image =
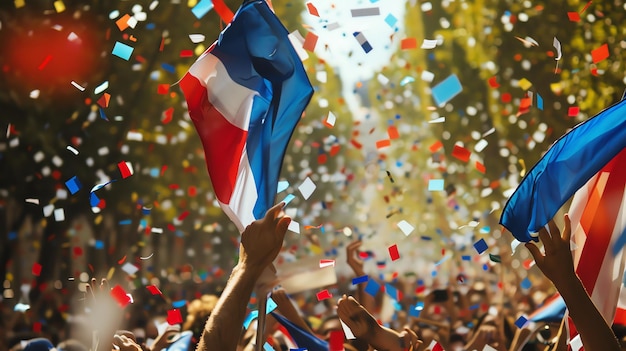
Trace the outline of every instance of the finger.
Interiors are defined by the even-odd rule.
[[[543,244],[546,252],[553,252],[554,248],[554,246],[551,238],[550,235],[545,228],[546,227],[542,227],[539,232],[539,236],[540,240]]]
[[[548,225],[552,241],[554,243],[555,247],[560,244],[561,240],[561,234],[559,229],[554,220],[549,220]]]
[[[526,248],[529,250],[535,261],[536,262],[537,262],[541,261],[544,257],[541,253],[539,249],[534,243],[529,242],[525,244]]]
[[[571,222],[568,214],[565,214],[564,217],[564,227],[562,235],[564,241],[568,243],[568,246],[571,239]]]
[[[266,214],[265,218],[267,218],[272,220],[276,219],[276,218],[281,211],[285,205],[285,203],[283,202],[281,202],[275,205],[266,212]]]
[[[291,218],[286,216],[281,218],[277,224],[275,232],[277,236],[277,240],[278,239],[282,242],[285,236],[287,230],[291,222]]]

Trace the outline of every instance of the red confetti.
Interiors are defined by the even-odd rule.
[[[111,290],[110,295],[118,302],[119,306],[123,308],[127,306],[130,302],[130,298],[121,286],[117,285]]]
[[[376,142],[376,148],[379,149],[390,146],[391,145],[391,141],[388,139],[384,139]]]
[[[486,167],[480,162],[476,161],[475,166],[477,170],[481,173],[485,174],[486,172]]]
[[[312,32],[308,32],[306,36],[303,44],[303,48],[308,51],[313,52],[315,49],[318,40],[318,36]]]
[[[163,95],[167,94],[169,91],[170,85],[168,84],[159,84],[157,89],[157,93]]]
[[[34,322],[33,325],[33,332],[38,333],[40,333],[42,330],[42,323],[40,322]]]
[[[392,261],[395,261],[399,259],[400,257],[397,245],[395,244],[388,248],[389,253]]]
[[[213,0],[214,9],[223,22],[227,23],[231,22],[234,16],[233,12],[226,5],[223,0]]]
[[[104,93],[102,97],[101,96],[97,103],[100,107],[105,108],[109,106],[111,95],[108,93]]]
[[[83,251],[81,247],[80,247],[77,246],[73,248],[74,255],[77,256],[81,256],[83,253]]]
[[[453,148],[452,156],[464,162],[468,162],[470,157],[471,153],[470,151],[463,147],[458,145],[454,145],[454,150]]]
[[[120,265],[126,261],[127,256],[126,255],[124,256],[119,260],[118,259],[118,264]]]
[[[568,12],[568,17],[570,21],[575,22],[579,22],[581,18],[578,12]]]
[[[400,138],[399,133],[396,127],[392,125],[388,127],[388,133],[389,139],[394,140]]]
[[[181,50],[180,55],[181,58],[186,58],[193,57],[193,50]]]
[[[568,116],[571,117],[576,117],[579,113],[579,107],[577,106],[572,106],[568,108]]]
[[[417,48],[417,42],[416,38],[407,38],[401,40],[401,49],[404,50],[409,50]]]
[[[47,55],[43,62],[39,65],[38,69],[41,70],[43,70],[47,64],[51,61],[52,57],[52,55]]]
[[[592,50],[591,54],[592,54],[593,63],[596,64],[604,60],[609,57],[609,51],[608,44],[605,44],[600,47],[596,49]]]
[[[329,350],[332,351],[341,351],[345,350],[343,345],[345,336],[343,330],[339,329],[341,330],[334,330],[330,332],[329,345]]]
[[[320,301],[331,298],[332,296],[332,294],[326,289],[321,291],[316,294],[318,301]]]
[[[171,122],[173,118],[174,109],[175,108],[171,107],[167,109],[167,110],[163,112],[163,115],[161,121],[163,124],[167,124]]]
[[[309,2],[309,3],[306,4],[307,8],[309,13],[314,16],[319,17],[319,13],[317,9],[313,4]]]
[[[495,88],[499,88],[500,86],[495,75],[488,80],[490,87]]]
[[[41,264],[37,263],[34,263],[32,267],[32,274],[36,276],[39,276],[41,273],[42,268]]]
[[[122,176],[123,179],[130,177],[133,173],[132,169],[127,162],[126,162],[123,161],[118,163],[118,167]]]
[[[179,309],[173,309],[172,310],[168,310],[167,315],[167,320],[168,324],[172,325],[179,324],[183,322],[182,316]]]
[[[436,141],[436,142],[432,144],[429,148],[430,152],[433,153],[437,152],[439,150],[443,147],[443,143],[440,141]]]

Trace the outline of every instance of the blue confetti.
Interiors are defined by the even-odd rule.
[[[201,19],[205,14],[212,10],[214,6],[211,0],[202,0],[196,4],[197,5],[193,7],[191,11],[195,15],[197,19]]]
[[[117,41],[114,46],[112,53],[114,55],[118,57],[128,61],[131,56],[133,52],[134,48],[121,42]]]
[[[365,292],[369,294],[374,297],[375,297],[380,289],[380,285],[373,279],[371,280],[369,280],[368,283],[365,288]]]
[[[79,191],[82,187],[82,185],[76,176],[74,176],[65,182],[65,184],[68,189],[72,195],[73,195]]]

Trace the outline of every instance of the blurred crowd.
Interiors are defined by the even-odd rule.
[[[60,351],[99,350],[256,350],[260,340],[263,350],[450,350],[547,351],[577,349],[577,340],[587,351],[626,349],[626,326],[608,324],[596,309],[573,269],[568,217],[562,229],[550,222],[550,235],[544,228],[539,234],[540,244],[526,244],[538,267],[553,284],[513,290],[512,294],[498,294],[490,282],[477,279],[468,282],[459,275],[425,288],[404,277],[396,277],[390,286],[397,289],[391,320],[384,321],[386,291],[369,292],[365,284],[350,284],[352,278],[365,277],[376,279],[372,274],[368,275],[358,250],[363,242],[356,240],[346,246],[347,262],[355,276],[341,279],[335,290],[342,296],[319,297],[309,291],[290,294],[279,286],[259,278],[273,267],[272,263],[280,251],[290,219],[282,213],[282,204],[268,210],[266,217],[253,223],[242,234],[238,261],[225,287],[194,284],[183,291],[169,291],[167,286],[160,287],[167,295],[188,300],[172,313],[171,305],[159,288],[147,289],[142,293],[135,292],[125,305],[111,282],[93,279],[78,295],[65,294],[51,287],[46,288],[39,299],[30,304],[1,305],[0,332],[0,349],[34,351],[55,349]],[[558,313],[539,321],[527,320],[535,311],[548,306],[555,298],[554,294],[560,294],[568,308],[569,318]],[[259,292],[266,292],[274,306],[264,318],[252,313],[262,296]],[[257,336],[257,330],[263,330],[262,336]]]

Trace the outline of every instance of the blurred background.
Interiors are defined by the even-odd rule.
[[[494,284],[540,279],[527,269],[529,256],[525,250],[512,256],[511,237],[498,224],[501,209],[523,176],[556,139],[572,127],[621,99],[625,86],[624,59],[626,6],[623,1],[394,0],[302,1],[273,1],[273,6],[302,54],[315,94],[293,136],[283,164],[278,202],[290,193],[296,196],[286,211],[300,226],[300,233],[290,232],[279,262],[296,264],[299,258],[318,256],[345,262],[344,244],[360,237],[371,269],[388,281],[400,275],[422,280],[426,285],[455,278],[461,272],[471,279],[486,277]],[[196,0],[48,0],[5,0],[0,3],[0,256],[1,303],[7,308],[34,301],[49,288],[72,296],[92,276],[122,282],[129,291],[149,285],[171,286],[171,300],[192,298],[199,289],[219,291],[236,260],[238,232],[217,205],[206,170],[203,151],[177,83],[197,57],[216,39],[225,25],[213,9],[203,14]],[[309,177],[317,188],[307,200],[297,188]],[[392,262],[387,248],[397,244],[401,258]],[[480,255],[472,245],[483,238],[489,247]],[[223,1],[234,13],[242,1]],[[460,82],[458,92],[439,82]],[[504,276],[498,267],[515,273]],[[336,265],[340,277],[346,267]]]

